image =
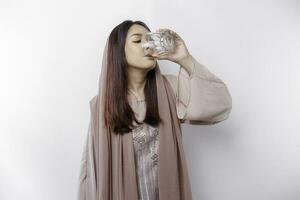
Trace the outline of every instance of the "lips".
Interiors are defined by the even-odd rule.
[[[149,54],[145,55],[145,57],[151,58],[155,59],[156,57],[153,56]]]
[[[155,58],[155,57],[148,55],[144,56],[149,59],[154,60]]]

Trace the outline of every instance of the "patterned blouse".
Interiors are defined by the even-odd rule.
[[[137,177],[139,196],[139,200],[159,200],[158,191],[158,145],[159,147],[158,134],[159,134],[158,127],[154,127],[146,123],[143,123],[137,127],[132,130],[133,143],[135,152],[135,161]],[[145,115],[146,107],[145,100],[139,100],[134,97],[129,102],[136,115],[138,121],[143,121]]]
[[[135,152],[135,160],[137,168],[137,172],[139,192],[139,200],[159,200],[158,193],[157,170],[158,170],[157,166],[158,162],[158,129],[151,126],[145,123],[139,127],[138,127],[133,130],[133,137]]]

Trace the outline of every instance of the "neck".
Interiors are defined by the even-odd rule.
[[[132,91],[140,97],[143,98],[144,96],[144,89],[146,81],[146,76],[148,72],[147,70],[143,69],[139,69],[131,67],[128,67],[127,73],[128,77],[128,90],[130,90]]]

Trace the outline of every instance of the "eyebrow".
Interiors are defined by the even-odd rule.
[[[140,33],[135,33],[130,36],[131,37],[137,35],[142,36],[142,34]]]

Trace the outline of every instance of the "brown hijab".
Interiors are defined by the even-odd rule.
[[[99,83],[98,95],[93,98],[90,102],[90,111],[91,115],[88,133],[86,143],[82,157],[80,173],[80,182],[78,192],[78,200],[138,200],[138,192],[136,172],[135,167],[132,134],[115,134],[107,130],[104,124],[104,95],[106,87],[107,57],[108,39],[103,54],[101,73]],[[166,78],[162,75],[158,66],[155,69],[156,78],[157,96],[159,107],[159,114],[163,121],[159,125],[159,147],[158,170],[159,200],[191,200],[192,196],[184,151],[182,143],[181,125],[176,112],[176,99],[171,87]]]

